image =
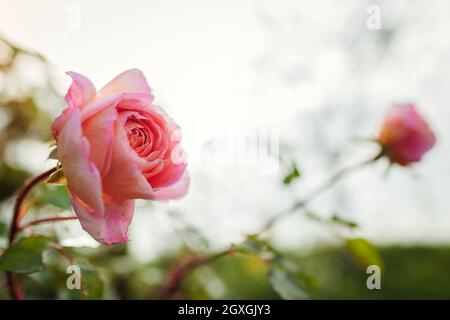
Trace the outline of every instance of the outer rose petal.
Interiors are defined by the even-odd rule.
[[[115,103],[99,111],[98,113],[90,117],[82,124],[84,136],[87,138],[91,146],[90,151],[89,159],[96,165],[102,176],[106,174],[109,169],[111,158],[114,135],[114,123],[117,118],[117,112],[115,108]]]
[[[56,141],[57,140],[58,140],[59,135],[64,126],[67,121],[68,115],[71,111],[71,108],[73,107],[67,107],[67,108],[63,110],[63,111],[60,115],[56,117],[51,126],[51,132]]]
[[[134,212],[134,200],[120,200],[105,196],[104,198],[105,210],[103,215],[100,213],[85,207],[82,202],[79,201],[77,197],[72,195],[71,198],[71,202],[83,228],[86,231],[95,239],[100,242],[106,244],[125,243],[128,239],[128,227],[131,222]]]
[[[64,173],[67,179],[69,189],[75,194],[87,205],[94,210],[102,213],[104,208],[102,198],[102,192],[100,176],[96,166],[91,163],[88,159],[89,155],[89,143],[82,133],[80,111],[75,108],[71,109],[65,126],[62,130],[58,140],[58,156],[63,167]]]
[[[83,122],[89,118],[96,115],[96,114],[101,112],[106,108],[113,106],[115,106],[121,101],[123,94],[114,94],[106,97],[96,98],[89,103],[82,111],[82,122]]]
[[[115,120],[115,136],[112,147],[111,164],[108,172],[103,179],[103,189],[105,193],[113,197],[124,199],[135,199],[139,198],[146,199],[151,199],[153,196],[153,192],[151,187],[140,171],[135,161],[132,157],[137,156],[129,145],[127,136],[119,120]]]
[[[66,72],[66,74],[70,76],[73,81],[65,97],[66,102],[72,107],[75,107],[81,109],[89,103],[96,95],[96,91],[95,87],[90,80],[86,77],[82,75],[75,72]]]
[[[120,93],[128,93],[135,92],[146,93],[150,94],[151,90],[144,75],[140,70],[136,69],[131,69],[122,73],[117,76],[107,84],[99,91],[98,96],[106,96],[111,94]]]
[[[183,196],[188,192],[189,186],[190,181],[188,172],[186,170],[181,177],[179,181],[167,187],[162,188],[154,191],[154,200],[166,200],[175,199],[179,198]]]
[[[57,140],[59,135],[65,124],[72,108],[82,109],[91,101],[95,98],[96,94],[96,90],[94,86],[88,78],[80,74],[73,72],[66,72],[72,79],[72,83],[65,97],[66,102],[68,103],[68,107],[55,119],[51,126],[51,131],[53,136]]]

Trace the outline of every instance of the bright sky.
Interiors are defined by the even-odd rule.
[[[311,132],[318,131],[332,143],[348,145],[352,137],[369,136],[374,133],[390,103],[407,99],[418,103],[438,132],[439,144],[415,172],[396,169],[384,180],[382,165],[357,175],[351,182],[344,184],[348,192],[358,194],[349,199],[338,195],[323,198],[314,205],[325,214],[334,214],[327,204],[332,203],[363,226],[362,234],[375,240],[396,241],[450,241],[449,164],[450,145],[448,141],[450,113],[448,105],[450,94],[445,86],[450,81],[448,57],[450,53],[448,12],[449,2],[436,1],[431,4],[427,1],[387,3],[381,0],[382,18],[382,32],[401,22],[396,39],[385,56],[372,43],[378,32],[365,29],[367,3],[352,1],[345,7],[330,1],[214,1],[208,0],[174,1],[0,0],[0,31],[16,42],[44,53],[56,66],[61,78],[68,83],[62,72],[72,70],[87,75],[99,88],[115,75],[128,68],[137,67],[146,74],[157,100],[182,126],[188,153],[195,156],[199,146],[211,137],[210,133],[233,129],[276,129],[285,144],[298,148],[291,154],[305,169],[306,186],[294,185],[292,191],[279,186],[280,175],[262,175],[258,169],[238,165],[212,168],[203,163],[191,164],[192,188],[186,199],[169,205],[179,209],[184,219],[199,228],[218,245],[223,245],[254,229],[296,194],[300,193],[323,178],[324,159],[316,155],[319,143]],[[151,209],[142,205],[133,224],[131,235],[136,252],[143,258],[151,258],[173,238],[172,225],[162,204]],[[274,235],[284,245],[308,244],[316,238],[326,239],[327,235],[316,226],[299,218],[294,218],[281,225]],[[348,159],[331,160],[342,165],[371,153],[371,148],[352,146]],[[317,126],[311,117],[319,110],[331,115]],[[320,109],[329,104],[331,109]]]

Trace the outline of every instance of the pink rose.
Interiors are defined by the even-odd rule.
[[[395,105],[388,114],[381,129],[378,139],[382,146],[385,154],[392,162],[405,166],[412,162],[419,161],[426,152],[432,148],[436,140],[435,135],[426,122],[412,104]]]
[[[82,75],[72,72],[67,73],[73,81],[65,97],[68,107],[55,119],[51,129],[57,143],[57,154],[62,166],[67,182],[72,204],[84,230],[98,241],[107,244],[122,243],[128,240],[127,230],[134,214],[134,199],[166,200],[178,198],[188,193],[189,179],[180,142],[179,126],[159,107],[153,104],[153,96],[143,73],[135,68],[117,76],[98,92],[89,79]]]

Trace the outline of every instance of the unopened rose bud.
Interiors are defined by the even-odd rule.
[[[388,157],[392,163],[396,163],[403,166],[406,166],[413,162],[420,161],[423,155],[432,148],[436,140],[435,135],[427,123],[417,111],[414,105],[410,104],[396,105],[391,109],[386,118],[379,134],[378,140],[383,149],[384,155]]]

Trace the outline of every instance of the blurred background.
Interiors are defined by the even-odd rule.
[[[449,108],[450,92],[447,87],[450,80],[449,2],[444,0],[428,1],[346,1],[345,5],[330,0],[308,1],[209,1],[205,0],[133,1],[42,0],[33,2],[22,0],[0,0],[0,222],[0,234],[6,234],[14,194],[26,178],[53,166],[56,162],[47,159],[52,141],[49,129],[52,120],[65,106],[63,97],[70,83],[64,71],[76,71],[89,77],[98,89],[124,70],[136,67],[144,72],[159,104],[181,125],[192,182],[188,195],[181,200],[168,203],[139,202],[130,231],[131,241],[125,246],[101,247],[73,221],[34,228],[33,232],[56,234],[63,245],[73,247],[97,275],[90,283],[97,298],[152,298],[169,267],[186,254],[213,252],[243,240],[246,235],[260,229],[269,218],[306,194],[337,169],[373,156],[378,150],[368,139],[375,137],[385,114],[395,102],[414,102],[437,134],[437,144],[422,162],[411,168],[389,167],[387,162],[379,162],[352,175],[313,201],[311,209],[325,220],[336,215],[359,226],[346,231],[354,237],[363,237],[375,244],[384,263],[382,290],[367,290],[367,274],[321,224],[302,215],[293,215],[277,224],[269,234],[270,244],[291,257],[314,281],[311,298],[450,298],[450,178]],[[278,298],[266,279],[268,266],[259,259],[245,255],[221,259],[190,274],[181,289],[183,298]],[[25,278],[30,298],[73,298],[65,288],[64,262],[49,254],[47,271]],[[31,215],[43,217],[70,212],[65,189],[42,186],[36,190]],[[253,142],[263,136],[270,137],[271,155],[253,154],[237,145],[243,140]],[[282,183],[295,163],[301,176],[289,183]],[[0,282],[0,298],[7,296]]]

